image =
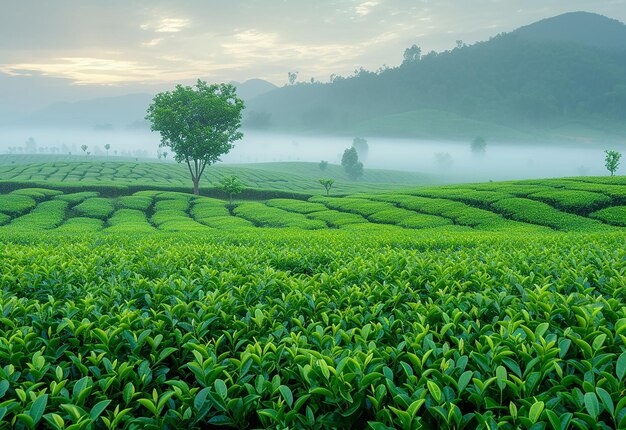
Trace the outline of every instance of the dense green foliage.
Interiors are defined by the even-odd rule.
[[[132,235],[102,240],[102,235],[38,240],[25,237],[2,241],[0,265],[0,414],[4,427],[94,425],[104,428],[203,428],[210,424],[231,428],[287,427],[324,428],[472,428],[500,426],[505,429],[540,427],[561,428],[613,428],[626,425],[626,324],[625,245],[623,236],[541,236],[505,240],[500,236],[471,235],[409,238],[398,234],[363,235],[285,230],[283,234],[223,236],[218,240],[168,236],[142,240]]]
[[[0,195],[0,367],[0,428],[211,428],[453,428],[606,429],[626,426],[626,270],[625,209],[626,182],[622,176],[407,188],[327,198],[317,184],[317,195],[228,202],[167,189],[119,189],[114,195],[101,188],[52,189],[23,186]]]
[[[602,178],[585,177],[565,179],[517,181],[512,182],[398,189],[394,192],[363,193],[340,197],[327,197],[318,187],[316,196],[298,195],[297,199],[285,198],[251,201],[246,199],[230,204],[220,199],[196,196],[183,192],[151,190],[137,191],[130,195],[112,196],[97,191],[67,192],[37,188],[19,188],[7,194],[0,194],[0,231],[45,230],[60,228],[64,231],[71,231],[64,224],[77,217],[82,219],[69,225],[89,224],[83,228],[90,231],[100,230],[109,232],[130,231],[135,227],[144,232],[198,230],[207,233],[210,229],[227,230],[255,227],[318,229],[352,228],[356,225],[366,228],[428,229],[433,228],[455,231],[471,229],[515,233],[546,232],[553,230],[588,232],[611,231],[626,224],[621,208],[626,204],[626,186],[622,177]],[[86,222],[84,218],[98,219],[103,222]],[[121,188],[118,193],[128,192]]]
[[[626,206],[616,206],[608,208],[592,213],[590,216],[601,220],[610,224],[626,227]]]

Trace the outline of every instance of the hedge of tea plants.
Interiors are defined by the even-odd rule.
[[[169,428],[329,428],[378,429],[457,428],[548,429],[625,428],[626,422],[626,241],[623,234],[586,235],[555,233],[510,238],[496,233],[444,233],[409,236],[391,226],[373,235],[355,223],[350,232],[268,229],[211,238],[183,234],[123,235],[49,233],[49,237],[1,234],[0,239],[0,428]],[[130,210],[139,224],[146,222],[134,208]],[[75,222],[87,230],[92,222],[83,219]]]

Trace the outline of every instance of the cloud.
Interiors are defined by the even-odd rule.
[[[271,62],[315,61],[317,65],[330,64],[358,56],[361,52],[361,48],[350,44],[335,43],[313,44],[298,43],[287,38],[280,37],[277,33],[265,33],[252,29],[237,32],[231,39],[221,45],[223,52],[243,65],[251,65],[258,61]]]
[[[189,19],[163,19],[160,23],[160,25],[156,28],[156,32],[161,33],[175,33],[180,31],[189,25]]]
[[[177,33],[181,31],[190,25],[190,20],[185,18],[163,18],[153,22],[145,23],[140,25],[141,29],[146,31],[151,30],[157,33]]]
[[[164,39],[162,38],[156,38],[154,39],[149,40],[151,41],[143,42],[141,45],[145,47],[152,47],[156,46],[161,43]]]
[[[374,8],[380,4],[380,1],[370,0],[362,3],[355,7],[355,10],[358,16],[364,16],[369,15],[373,8]]]
[[[51,62],[39,63],[29,63],[1,65],[0,71],[12,76],[27,76],[32,73],[36,73],[47,76],[70,79],[76,84],[80,85],[91,84],[112,84],[133,81],[153,80],[159,76],[159,71],[157,67],[138,63],[133,61],[119,60],[89,57],[66,57],[55,59]]]

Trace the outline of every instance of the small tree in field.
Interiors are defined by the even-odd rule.
[[[331,189],[334,183],[334,179],[319,179],[319,183],[324,187],[326,191],[326,195],[328,196]]]
[[[358,156],[357,150],[353,147],[352,147],[345,150],[342,157],[341,163],[349,177],[354,180],[358,178],[363,175],[363,164],[359,161]]]
[[[105,151],[106,149],[107,157],[109,156],[109,151],[111,147],[111,145],[109,144],[105,144],[104,147]]]
[[[82,149],[84,153],[88,155],[87,152],[88,146],[86,144],[82,144],[84,145],[81,145],[81,149]]]
[[[319,164],[319,169],[322,171],[326,170],[328,166],[328,161],[322,160],[321,160]]]
[[[605,166],[610,173],[613,177],[620,164],[621,155],[618,151],[610,150],[605,150]]]
[[[232,207],[233,201],[233,195],[239,194],[243,191],[244,187],[243,183],[238,179],[238,177],[233,175],[229,177],[225,177],[220,180],[220,188],[229,195],[229,203]]]
[[[199,79],[195,88],[178,84],[174,90],[157,94],[148,108],[146,119],[151,121],[151,131],[158,131],[161,135],[160,147],[167,147],[171,149],[177,162],[186,162],[192,178],[194,194],[199,194],[199,181],[206,167],[220,160],[220,156],[229,152],[234,147],[233,143],[244,136],[239,130],[244,102],[236,96],[235,86],[228,84],[209,84]]]

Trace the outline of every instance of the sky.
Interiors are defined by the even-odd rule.
[[[143,0],[0,0],[0,113],[36,110],[54,101],[70,101],[139,92],[153,92],[172,87],[176,83],[190,83],[199,78],[212,82],[242,81],[259,77],[280,86],[286,84],[288,71],[298,71],[298,79],[328,81],[331,74],[347,76],[360,67],[375,70],[384,65],[393,67],[401,62],[404,49],[416,43],[425,52],[452,49],[458,39],[468,44],[562,13],[581,10],[599,13],[626,23],[626,0],[240,0],[183,0],[179,1]]]

